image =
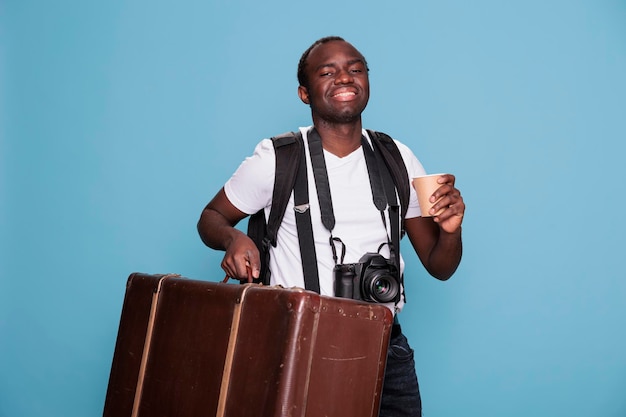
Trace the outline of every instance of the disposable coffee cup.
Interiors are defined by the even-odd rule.
[[[420,208],[422,217],[431,217],[436,216],[442,213],[444,209],[442,209],[433,215],[429,213],[433,206],[438,200],[434,203],[430,203],[430,199],[433,194],[442,184],[437,182],[440,177],[446,174],[440,173],[434,174],[425,175],[413,178],[412,182],[417,194],[418,201]]]

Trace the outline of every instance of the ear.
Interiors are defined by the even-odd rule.
[[[300,85],[298,88],[298,95],[303,103],[307,104],[308,106],[310,103],[309,94],[307,88],[303,86]]]

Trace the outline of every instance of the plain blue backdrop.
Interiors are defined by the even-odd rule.
[[[370,63],[372,96],[364,117],[365,126],[387,132],[411,147],[429,172],[452,171],[466,202],[464,261],[455,276],[445,284],[428,277],[414,253],[405,245],[409,302],[400,318],[415,349],[426,417],[626,416],[626,311],[624,161],[626,133],[626,3],[622,0],[541,0],[513,1],[410,0],[379,2],[211,1],[83,0],[4,0],[0,2],[0,274],[0,417],[81,417],[101,415],[127,277],[131,272],[176,273],[195,279],[219,280],[221,254],[203,246],[194,230],[200,211],[260,139],[311,123],[309,109],[297,99],[296,65],[301,53],[318,37],[341,35],[362,51]]]

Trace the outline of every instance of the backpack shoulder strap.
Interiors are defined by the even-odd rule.
[[[275,174],[272,198],[272,205],[267,222],[263,208],[249,218],[247,234],[255,243],[260,253],[262,265],[260,279],[264,284],[269,284],[269,245],[276,246],[276,237],[292,191],[294,187],[297,172],[300,162],[300,154],[302,147],[302,132],[289,132],[273,137],[272,142],[275,152]]]
[[[272,200],[272,205],[267,223],[267,234],[271,244],[275,247],[277,232],[281,223],[292,191],[294,187],[297,171],[301,160],[300,155],[302,147],[302,133],[298,131],[280,135],[272,138],[275,151],[276,161],[275,179],[274,184]]]
[[[403,222],[408,208],[410,196],[410,182],[405,164],[401,154],[394,140],[386,134],[381,132],[370,130],[367,131],[374,145],[380,152],[391,174],[399,195],[401,208],[401,218]]]

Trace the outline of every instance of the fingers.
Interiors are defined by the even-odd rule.
[[[443,210],[438,217],[440,217],[446,214],[444,218],[454,215],[458,215],[462,216],[465,209],[465,205],[463,199],[458,190],[454,190],[456,191],[443,195],[433,206],[430,211],[431,215],[440,212],[443,208]]]
[[[463,198],[459,190],[454,187],[455,181],[455,176],[451,174],[444,174],[437,180],[441,185],[431,197],[430,201],[435,203],[429,212],[432,214],[439,213],[434,220],[438,223],[440,223],[454,217],[461,218],[464,216],[465,206]]]
[[[456,205],[463,202],[463,200],[460,193],[457,189],[444,185],[437,190],[430,199],[434,204],[430,210],[430,214],[434,214],[438,212],[443,209],[447,209],[454,205]]]
[[[260,273],[260,260],[258,251],[255,246],[253,249],[249,249],[241,252],[232,251],[228,251],[222,261],[221,266],[225,272],[227,277],[250,282],[259,277]]]
[[[438,179],[438,183],[443,184],[448,184],[454,187],[455,181],[455,176],[452,174],[442,174]]]
[[[439,225],[440,229],[447,233],[456,233],[460,230],[464,218],[465,206],[462,198],[459,194],[457,199],[448,203],[448,206],[438,215],[433,218],[434,222]]]

